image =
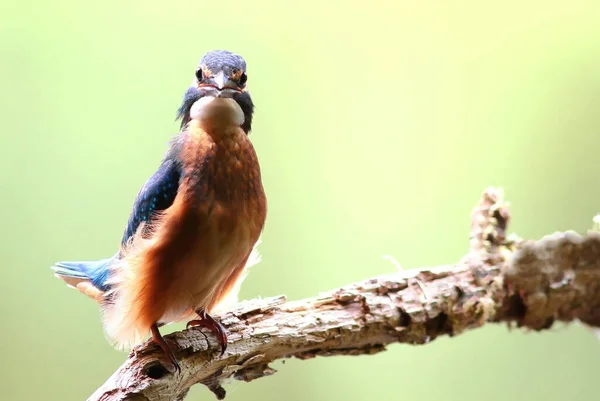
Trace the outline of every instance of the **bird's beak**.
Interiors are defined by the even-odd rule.
[[[220,90],[224,88],[226,83],[228,79],[223,71],[219,71],[216,75],[213,76],[212,80],[215,86]]]
[[[219,71],[219,72],[205,82],[200,83],[199,87],[205,92],[205,95],[223,98],[230,98],[241,91],[237,83],[231,80],[227,76],[223,71]]]

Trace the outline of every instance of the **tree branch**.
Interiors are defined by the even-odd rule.
[[[584,237],[572,232],[556,233],[537,241],[525,241],[518,238],[507,238],[506,230],[510,217],[500,189],[488,188],[473,213],[469,252],[458,264],[398,273],[373,278],[324,293],[314,298],[287,302],[284,296],[240,302],[235,309],[219,317],[229,333],[229,346],[224,356],[220,357],[214,336],[208,335],[209,347],[203,334],[194,329],[186,330],[166,336],[173,345],[182,367],[181,373],[170,371],[159,348],[150,341],[132,350],[127,360],[87,401],[142,400],[152,401],[183,400],[192,384],[203,383],[221,400],[226,396],[221,384],[228,378],[249,381],[275,373],[268,363],[281,358],[307,359],[317,356],[374,354],[385,350],[386,345],[393,343],[426,344],[441,335],[453,336],[491,322],[505,322],[535,330],[549,329],[555,321],[569,322],[579,320],[593,327],[600,327],[600,235],[593,232]]]

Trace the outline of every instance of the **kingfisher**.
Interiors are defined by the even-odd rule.
[[[117,348],[131,348],[149,335],[179,372],[180,366],[173,351],[158,329],[165,324],[188,320],[187,327],[205,328],[215,333],[223,356],[227,346],[227,334],[222,324],[210,315],[227,302],[235,301],[248,267],[258,261],[256,247],[266,219],[267,206],[257,154],[249,138],[254,110],[254,105],[247,87],[246,61],[239,55],[225,50],[207,52],[201,59],[191,85],[187,90],[176,116],[181,123],[179,132],[172,140],[156,172],[146,182],[137,195],[118,250],[112,257],[96,261],[59,262],[51,266],[56,276],[99,303],[105,332]]]

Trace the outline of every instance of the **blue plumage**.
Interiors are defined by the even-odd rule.
[[[181,106],[178,110],[176,119],[180,120],[180,126],[182,130],[190,120],[190,111],[192,106],[196,101],[202,97],[202,93],[197,87],[193,86],[186,91],[184,97],[183,102]]]
[[[176,147],[176,142],[155,174],[151,176],[139,192],[135,201],[122,241],[123,246],[133,236],[142,222],[149,222],[155,212],[164,210],[171,206],[177,194],[181,174],[180,165],[172,155]],[[111,262],[120,256],[118,254],[113,257],[96,261],[65,261],[56,263],[52,268],[57,275],[78,280],[89,280],[95,287],[104,292],[110,289],[107,280],[109,276]]]
[[[179,164],[172,158],[166,158],[153,176],[149,178],[138,194],[136,199],[124,234],[122,240],[123,246],[133,236],[141,223],[150,221],[154,213],[160,211],[164,210],[171,206],[177,194],[181,173]]]
[[[110,263],[114,257],[95,261],[66,261],[56,263],[52,268],[57,275],[85,280],[90,280],[94,286],[102,291],[106,291],[110,288],[106,283],[108,276]]]

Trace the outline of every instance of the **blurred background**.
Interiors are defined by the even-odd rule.
[[[487,185],[502,186],[512,206],[511,231],[532,239],[560,230],[587,231],[600,207],[600,28],[600,5],[597,1],[411,2],[403,0],[274,2],[270,0],[214,2],[192,1],[88,1],[18,2],[9,0],[0,5],[0,166],[2,279],[0,283],[1,348],[0,383],[3,400],[83,400],[108,378],[127,355],[112,349],[103,336],[97,305],[53,277],[49,267],[54,261],[103,258],[116,252],[136,192],[157,167],[170,137],[178,131],[174,116],[202,53],[219,47],[241,53],[248,62],[249,87],[257,106],[252,138],[260,158],[270,213],[260,248],[264,261],[251,269],[240,298],[285,294],[294,300],[396,269],[381,256],[390,254],[406,269],[456,262],[467,250],[470,211]],[[451,339],[443,337],[424,347],[395,345],[375,356],[323,358],[274,364],[278,374],[249,383],[233,382],[226,386],[229,400],[293,401],[391,399],[438,400],[597,400],[597,381],[600,370],[600,342],[582,326],[558,324],[544,333],[509,332],[505,326],[489,326]],[[188,400],[214,400],[214,396],[199,385],[191,391]]]

